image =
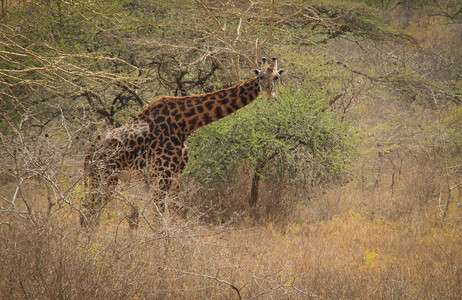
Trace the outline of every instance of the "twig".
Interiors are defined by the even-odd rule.
[[[238,299],[242,299],[240,292],[241,289],[237,287],[233,284],[225,280],[221,279],[220,279],[215,276],[204,274],[190,272],[177,269],[166,269],[169,270],[181,273],[187,275],[202,277],[216,281],[220,283],[228,285],[230,288],[236,292]]]

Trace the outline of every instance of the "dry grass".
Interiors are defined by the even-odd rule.
[[[417,163],[411,159],[404,160],[400,176],[391,187],[390,165],[383,163],[381,175],[371,168],[343,187],[316,191],[309,201],[299,201],[290,221],[281,224],[268,221],[254,227],[245,222],[229,226],[213,226],[201,224],[197,217],[157,219],[150,228],[145,222],[138,231],[130,231],[123,217],[113,212],[123,208],[116,206],[108,209],[112,217],[105,218],[99,228],[86,232],[78,227],[78,216],[74,211],[64,210],[34,224],[28,220],[2,213],[2,218],[8,219],[9,225],[2,225],[0,239],[0,272],[4,275],[0,281],[1,299],[34,298],[122,299],[179,298],[242,299],[319,298],[362,298],[459,299],[462,294],[462,244],[460,222],[462,211],[452,202],[446,221],[442,220],[434,190],[440,180],[429,172],[429,167],[422,158]],[[38,194],[36,203],[46,204],[45,196]]]

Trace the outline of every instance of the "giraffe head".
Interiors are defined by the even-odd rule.
[[[276,95],[275,87],[279,78],[286,70],[278,70],[277,60],[274,56],[270,64],[265,57],[262,57],[261,69],[252,71],[259,77],[260,83],[260,89],[266,93],[268,99],[273,99]]]

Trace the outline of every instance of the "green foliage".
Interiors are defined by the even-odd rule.
[[[133,75],[136,68],[116,57],[111,57],[108,50],[117,52],[117,33],[123,24],[132,21],[121,9],[118,3],[114,1],[97,2],[79,1],[74,2],[52,1],[45,2],[29,1],[23,5],[11,6],[0,21],[0,68],[2,72],[0,79],[0,93],[5,101],[0,102],[0,120],[2,129],[11,126],[17,126],[21,120],[28,120],[20,125],[24,128],[29,127],[41,128],[63,115],[69,120],[75,120],[76,115],[84,114],[85,109],[83,103],[85,93],[89,91],[98,97],[99,102],[95,106],[105,106],[105,97],[114,99],[120,86],[126,87],[136,80]],[[123,18],[124,22],[118,21]]]
[[[321,90],[305,85],[305,88],[292,89],[288,88],[281,89],[276,101],[260,99],[236,113],[215,123],[203,128],[189,138],[189,144],[192,151],[188,170],[192,175],[200,180],[206,180],[217,175],[224,181],[223,174],[227,174],[248,162],[251,169],[259,175],[264,176],[278,176],[286,182],[297,178],[296,174],[316,174],[304,184],[312,184],[331,179],[340,179],[353,150],[351,143],[353,139],[348,130],[348,125],[340,121],[336,113],[328,110],[329,97]]]
[[[452,22],[456,22],[462,18],[462,3],[458,0],[435,0],[431,1],[425,0],[403,0],[405,1],[397,0],[364,0],[364,2],[367,6],[374,7],[382,9],[391,10],[396,10],[401,9],[406,10],[409,14],[412,10],[417,12],[422,13],[429,17],[442,17]]]
[[[391,0],[364,0],[365,4],[369,6],[376,7],[384,9],[390,9],[400,5],[403,5],[407,7],[421,7],[429,1],[423,0],[407,0],[403,1]]]

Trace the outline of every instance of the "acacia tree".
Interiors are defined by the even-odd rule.
[[[108,56],[104,53],[88,51],[88,39],[96,33],[99,22],[111,21],[107,14],[101,14],[101,8],[86,2],[69,3],[60,1],[38,3],[32,1],[9,7],[0,22],[0,117],[0,148],[2,160],[1,175],[11,187],[11,191],[2,193],[2,212],[20,212],[16,215],[29,219],[36,224],[44,216],[49,216],[66,203],[78,210],[78,204],[74,201],[80,178],[78,172],[73,173],[74,177],[64,176],[71,165],[78,164],[82,147],[92,128],[90,116],[92,110],[115,124],[115,107],[127,106],[128,101],[141,101],[133,91],[137,81],[136,73],[138,69],[120,58]],[[48,207],[44,211],[32,204],[30,189],[36,184],[47,190]],[[107,107],[104,102],[113,96],[112,105]]]
[[[2,96],[0,122],[2,133],[2,150],[6,153],[4,166],[18,165],[18,169],[24,169],[25,160],[18,157],[30,157],[30,161],[40,161],[42,153],[61,153],[62,158],[53,160],[61,163],[49,164],[47,174],[53,171],[53,180],[44,180],[52,189],[61,188],[57,195],[65,195],[68,186],[59,184],[65,170],[81,160],[86,144],[102,126],[115,127],[124,123],[147,103],[161,95],[169,94],[178,95],[206,92],[228,86],[247,77],[247,72],[264,53],[281,56],[284,46],[304,49],[314,45],[320,45],[339,37],[376,31],[375,27],[358,15],[367,15],[367,10],[361,7],[349,8],[345,6],[334,7],[312,3],[291,4],[271,2],[247,3],[235,2],[225,5],[219,1],[177,1],[160,5],[144,1],[79,1],[69,2],[57,0],[45,2],[26,1],[17,6],[9,6],[1,17],[0,44],[0,92]],[[269,161],[274,161],[275,154],[253,156],[255,188]],[[14,176],[17,188],[26,176],[5,167],[2,172]],[[303,82],[302,73],[296,70],[290,80],[295,83]],[[304,62],[296,62],[293,67],[299,68]],[[14,193],[6,198],[9,202],[15,197]],[[36,152],[27,149],[45,149]],[[70,158],[69,153],[80,155]],[[185,13],[192,17],[184,18]]]
[[[276,196],[277,205],[259,197],[262,179],[277,185],[275,192],[282,190],[298,192],[304,194],[312,187],[339,183],[346,177],[347,161],[354,155],[353,136],[348,131],[348,124],[343,122],[337,112],[329,111],[329,104],[333,97],[312,86],[303,88],[295,89],[286,88],[281,90],[276,101],[256,101],[240,111],[194,133],[189,140],[190,147],[193,150],[186,176],[199,182],[216,197],[217,211],[226,210],[229,204],[238,211],[241,207],[235,204],[220,203],[220,198],[228,199],[226,195],[242,182],[250,181],[248,185],[250,190],[246,201],[252,209],[261,201],[258,211],[269,213],[268,218],[273,213],[277,213],[281,217],[289,214],[296,202],[284,203],[283,196]],[[200,207],[210,205],[199,199],[194,207]],[[226,214],[222,215],[211,213],[210,218],[227,218]],[[271,205],[278,206],[278,212],[272,211]],[[247,194],[240,191],[234,191],[241,197]]]

